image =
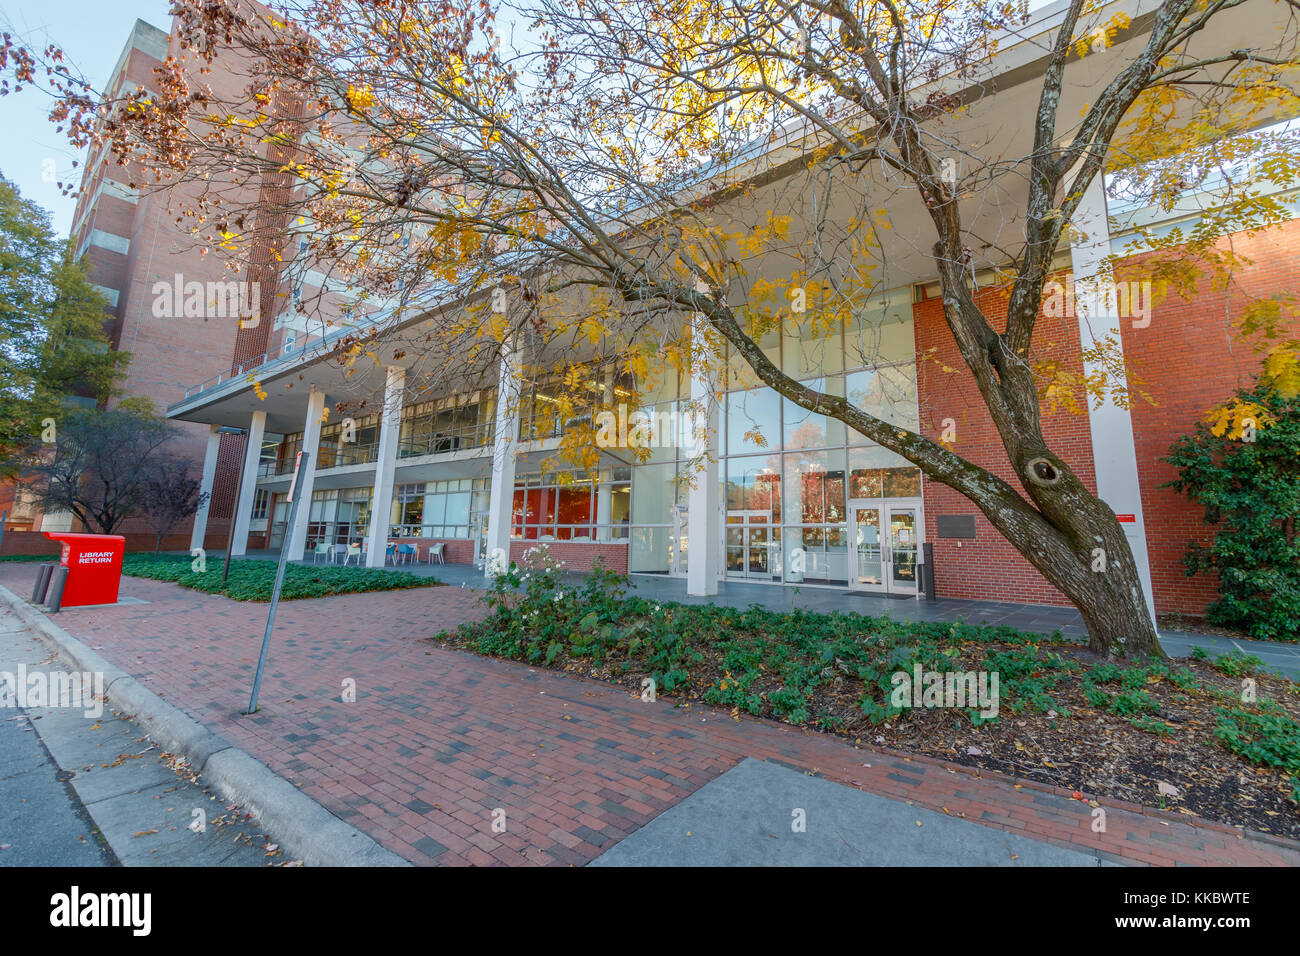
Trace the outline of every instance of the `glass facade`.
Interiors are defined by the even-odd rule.
[[[307,545],[310,550],[320,544],[359,544],[368,532],[372,487],[314,490],[309,508],[307,532]],[[281,503],[277,503],[276,510],[277,523],[286,520],[281,509]],[[282,527],[277,530],[281,536],[285,532]]]
[[[807,410],[766,387],[736,389],[727,393],[720,436],[725,503],[724,572],[728,578],[846,585],[849,578],[849,501],[859,498],[920,497],[920,470],[836,421]],[[844,398],[873,416],[914,431],[919,425],[911,304],[909,299],[874,303],[843,328],[821,333],[787,327],[777,344],[772,336],[761,343],[769,357],[785,371],[817,391]],[[744,381],[744,373],[731,362],[735,379]]]
[[[918,545],[920,470],[839,422],[807,410],[757,382],[742,361],[728,355],[719,405],[717,437],[721,573],[729,578],[769,582],[871,585],[908,570],[905,562],[888,569],[872,566]],[[522,541],[618,542],[627,544],[630,573],[684,574],[689,567],[690,485],[696,478],[688,414],[689,386],[675,371],[657,371],[636,387],[605,366],[591,365],[560,375],[537,375],[523,387],[518,435],[525,440],[544,440],[591,423],[594,409],[614,409],[639,396],[642,408],[627,410],[626,427],[644,432],[641,453],[609,448],[593,472],[527,472],[517,475],[510,501],[510,537]],[[495,400],[492,391],[478,391],[409,405],[403,410],[392,509],[387,517],[393,537],[483,540],[489,515]],[[842,330],[772,329],[758,344],[776,365],[813,389],[843,398],[880,419],[914,431],[920,427],[910,299],[867,308]],[[354,541],[364,535],[370,518],[371,488],[314,491],[309,520],[309,543]],[[376,458],[379,418],[357,419],[355,443],[342,443],[342,422],[322,428],[321,469]],[[469,450],[482,449],[481,476],[402,482],[403,465],[419,472],[428,466],[402,460]],[[286,435],[275,451],[276,473],[289,472],[302,435]],[[882,549],[882,536],[899,540]]]
[[[622,541],[628,538],[631,505],[630,468],[599,470],[596,475],[570,472],[537,473],[517,477],[513,496],[511,537],[516,539],[546,541]]]
[[[477,521],[472,519],[472,513],[486,509],[490,478],[464,478],[431,482],[399,484],[395,486],[390,516],[390,537],[471,539],[477,535]]]

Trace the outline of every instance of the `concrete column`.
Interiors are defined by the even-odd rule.
[[[1133,428],[1130,411],[1115,404],[1109,394],[1100,408],[1089,408],[1089,422],[1099,497],[1119,516],[1135,561],[1148,606],[1154,622],[1155,606],[1148,555]],[[1104,185],[1100,175],[1088,187],[1072,222],[1083,235],[1072,243],[1071,256],[1075,287],[1075,304],[1083,349],[1088,349],[1127,319],[1119,316],[1114,277],[1107,258],[1112,252]],[[1085,375],[1099,370],[1094,363],[1085,363]],[[1122,349],[1122,337],[1116,337]]]
[[[493,441],[493,460],[489,507],[485,562],[486,575],[492,578],[494,567],[504,568],[509,566],[510,543],[520,412],[520,373],[513,344],[503,347],[499,373]]]
[[[266,413],[259,410],[252,413],[247,435],[239,501],[236,503],[231,548],[232,557],[246,554],[253,503],[257,488],[257,473],[265,429]]]
[[[208,496],[200,504],[194,516],[191,540],[191,550],[204,547],[221,437],[217,431],[218,425],[211,425],[206,447],[199,492]]]
[[[295,522],[286,535],[289,560],[301,560],[304,556],[310,512],[310,506],[319,449],[319,443],[326,397],[323,392],[312,386],[309,396],[303,431],[302,451],[311,455],[308,464],[299,474],[295,496],[300,502]]]
[[[690,452],[693,482],[688,494],[687,593],[692,596],[709,596],[718,594],[719,555],[721,538],[718,469],[718,413],[713,377],[714,356],[710,354],[702,315],[694,318],[691,381],[691,401],[697,408],[692,430]]]
[[[405,368],[391,365],[387,370],[387,379],[379,432],[379,442],[371,506],[367,561],[367,567],[380,567],[384,566],[394,488],[395,470],[400,438],[401,418],[404,402]]]
[[[613,472],[601,469],[598,473],[598,479],[596,499],[596,521],[597,525],[595,539],[599,541],[606,541],[611,540],[612,530],[609,526],[612,519],[612,488]]]

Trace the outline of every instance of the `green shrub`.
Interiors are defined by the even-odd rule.
[[[1213,662],[1213,667],[1225,675],[1231,677],[1239,677],[1244,675],[1255,674],[1263,666],[1263,662],[1259,657],[1235,652],[1231,652],[1220,656]]]
[[[227,583],[222,584],[222,562],[211,561],[202,572],[194,571],[189,557],[171,555],[129,554],[124,557],[123,574],[170,582],[207,593],[222,594],[238,601],[270,601],[277,566],[275,562],[250,559],[232,559]],[[286,600],[311,598],[342,594],[437,585],[436,580],[407,573],[368,568],[288,564],[280,597]]]
[[[1248,711],[1238,708],[1219,708],[1215,734],[1228,749],[1253,763],[1282,769],[1294,775],[1300,774],[1300,724],[1275,705],[1262,700],[1257,711]]]
[[[1130,724],[1136,729],[1140,731],[1160,736],[1173,737],[1173,731],[1162,721],[1156,718],[1144,717],[1130,719]]]
[[[1076,664],[1042,647],[1064,640],[1059,633],[1048,636],[1006,628],[942,622],[904,622],[844,613],[789,612],[653,602],[631,592],[627,577],[599,566],[579,583],[567,582],[562,567],[539,545],[497,577],[483,599],[490,612],[485,619],[461,627],[456,639],[478,652],[546,665],[570,666],[573,661],[605,666],[614,674],[632,674],[652,679],[660,692],[689,692],[710,704],[800,724],[814,721],[826,728],[842,728],[845,720],[818,707],[829,685],[846,678],[861,682],[860,710],[866,719],[877,724],[901,714],[890,702],[892,674],[915,667],[943,672],[973,667],[999,673],[999,706],[1003,713],[1065,711],[1053,697],[1058,684],[1078,671]],[[1008,645],[989,649],[986,660],[975,664],[957,662],[959,654],[978,661],[986,644]],[[963,711],[973,724],[983,722],[976,706]]]
[[[1144,690],[1127,690],[1118,694],[1110,701],[1109,710],[1120,716],[1128,716],[1145,712],[1153,712],[1159,709],[1157,702]]]
[[[1205,522],[1216,530],[1211,546],[1191,543],[1183,559],[1187,574],[1216,572],[1221,596],[1206,609],[1211,622],[1239,629],[1258,639],[1300,641],[1300,536],[1297,532],[1297,518],[1300,514],[1300,397],[1286,398],[1272,388],[1262,385],[1237,392],[1237,407],[1250,407],[1258,421],[1253,433],[1198,423],[1193,435],[1181,437],[1164,460],[1178,468],[1178,478],[1166,484],[1204,505]]]

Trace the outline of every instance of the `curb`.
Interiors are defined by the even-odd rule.
[[[285,847],[286,855],[301,860],[305,866],[342,867],[411,866],[410,862],[387,849],[355,827],[343,821],[254,758],[153,693],[132,676],[114,666],[4,586],[0,585],[0,599],[43,640],[79,670],[104,674],[105,695],[144,729],[148,737],[170,753],[182,754],[197,773],[226,799],[242,804]]]

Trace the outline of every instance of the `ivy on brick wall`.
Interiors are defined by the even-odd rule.
[[[1300,641],[1300,540],[1296,539],[1300,514],[1300,397],[1286,397],[1269,383],[1238,391],[1226,414],[1219,410],[1174,444],[1165,460],[1178,468],[1179,478],[1166,484],[1205,506],[1205,521],[1215,531],[1212,544],[1191,543],[1183,559],[1188,575],[1213,571],[1218,573],[1220,597],[1206,609],[1211,622],[1240,630],[1258,639]]]

